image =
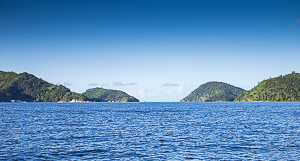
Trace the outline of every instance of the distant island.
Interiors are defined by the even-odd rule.
[[[209,102],[228,101],[234,101],[235,98],[239,95],[246,91],[246,90],[243,89],[226,83],[220,82],[208,82],[200,86],[192,92],[186,97],[179,101],[182,102]]]
[[[99,88],[91,88],[93,89],[89,89],[82,94],[90,100],[90,101],[101,102],[139,102],[139,100],[133,97],[122,91],[116,90],[107,89]]]
[[[47,82],[31,74],[25,72],[19,74],[12,72],[6,72],[0,71],[0,102],[81,102],[85,101],[108,102],[139,102],[139,100],[129,95],[124,92],[115,90],[107,90],[102,88],[98,88],[88,89],[85,93],[81,94],[74,92],[69,91],[71,90],[61,85],[55,85]]]
[[[69,88],[61,85],[55,85],[33,75],[25,72],[19,74],[12,72],[8,72],[0,71],[0,102],[82,102],[86,101],[105,102],[139,102],[139,100],[134,97],[129,95],[123,91],[99,88],[94,88],[86,90],[84,93],[80,94],[75,92],[71,92]],[[208,102],[231,101],[239,102],[240,101],[300,101],[300,74],[293,72],[290,74],[268,79],[261,82],[259,84],[249,91],[243,89],[223,82],[209,82],[201,85],[187,96],[179,102]]]
[[[246,92],[238,96],[234,101],[300,101],[300,75],[299,73],[291,72],[293,73],[284,76],[280,76],[275,78],[271,78],[263,81],[259,83],[259,84],[249,91]]]
[[[47,82],[31,74],[26,73],[26,72],[18,74],[11,72],[6,72],[0,71],[0,101],[9,102],[13,100],[18,100],[30,102],[69,102],[73,100],[78,101],[83,101],[88,99],[84,95],[72,92],[67,88],[61,85],[55,85]]]

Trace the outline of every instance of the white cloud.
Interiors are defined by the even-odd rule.
[[[185,89],[183,88],[185,87],[181,86],[176,90],[179,92],[183,91]]]
[[[139,83],[136,82],[132,82],[134,83],[127,83],[124,85],[137,85]]]
[[[136,85],[139,84],[135,82],[133,83],[125,83],[125,84],[119,81],[119,82],[116,81],[111,84],[114,86],[125,86],[132,85]]]
[[[138,96],[142,98],[145,98],[145,89],[140,89],[138,92]]]
[[[121,82],[116,82],[116,81],[111,84],[114,86],[123,86],[123,83]]]
[[[159,90],[155,90],[148,93],[147,94],[148,97],[155,97],[161,95],[162,91],[161,89],[157,89]]]
[[[130,95],[139,99],[144,99],[145,99],[146,95],[146,91],[143,87],[143,89],[133,90],[126,90],[125,92]],[[141,101],[143,100],[139,100]]]
[[[179,86],[181,87],[171,89],[165,92],[169,95],[172,96],[174,96],[181,95],[184,91],[184,87],[183,86]]]
[[[66,86],[73,86],[73,84],[69,82],[64,82],[63,85]]]
[[[161,86],[179,86],[179,84],[175,83],[165,83],[165,84]]]
[[[182,86],[180,86],[175,88],[169,87],[170,88],[164,87],[163,87],[153,90],[153,88],[151,89],[141,88],[143,89],[134,89],[126,90],[126,93],[137,98],[138,99],[142,102],[144,101],[155,102],[177,102],[179,101],[188,95],[190,91],[186,87]]]
[[[89,83],[88,87],[89,86],[98,86],[98,83]]]

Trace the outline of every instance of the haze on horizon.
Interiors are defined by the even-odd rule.
[[[53,84],[62,84],[74,91],[81,93],[90,88],[99,87],[122,90],[142,101],[172,101],[177,102],[202,84],[211,81],[220,81],[249,90],[262,80],[288,74],[294,71],[299,72],[300,48],[300,0],[280,0],[276,1],[268,0],[263,1],[257,0],[230,1],[216,0],[191,1],[177,0],[152,1],[138,0],[115,0],[111,1],[105,0],[67,0],[63,1],[53,0],[30,0],[26,1],[18,0],[1,0],[0,5],[0,71],[28,72]]]

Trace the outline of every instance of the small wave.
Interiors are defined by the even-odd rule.
[[[94,154],[97,153],[105,153],[109,151],[102,149],[94,149],[92,150],[88,150],[76,151],[72,151],[68,153],[70,156],[83,156],[88,155],[92,153]]]

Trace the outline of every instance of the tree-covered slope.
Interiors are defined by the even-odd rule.
[[[200,86],[188,95],[188,96],[181,100],[181,102],[207,102],[226,101],[234,101],[235,98],[242,93],[246,91],[245,90],[241,88],[233,86],[229,84],[221,82],[209,82]]]
[[[74,99],[78,99],[76,100],[82,101],[86,99],[86,97],[80,94],[71,91],[67,88],[61,85],[57,85],[51,84],[39,78],[38,78],[31,74],[26,73],[26,72],[19,74],[12,72],[6,72],[0,71],[0,101],[10,102],[12,100],[19,100],[31,102],[33,101],[42,102],[54,102],[63,101],[68,102]]]
[[[267,80],[265,80],[261,82],[255,87],[249,91],[246,92],[242,94],[235,99],[235,101],[300,101],[300,74],[294,72],[292,73],[284,76],[280,76],[275,78],[271,78]]]
[[[101,88],[91,88],[93,89],[89,89],[82,94],[87,97],[89,100],[99,102],[138,102],[140,101],[132,96],[131,96],[124,92],[116,90],[105,89]]]

